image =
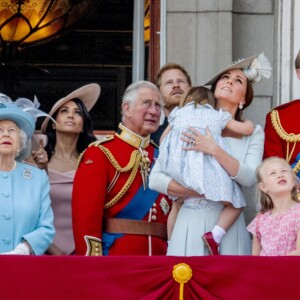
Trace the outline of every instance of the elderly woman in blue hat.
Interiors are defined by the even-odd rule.
[[[18,162],[18,157],[25,149],[28,141],[31,137],[35,129],[35,116],[44,115],[37,108],[39,104],[36,99],[34,103],[27,99],[23,98],[13,102],[6,96],[0,93],[0,205],[0,254],[16,254],[27,255],[32,254],[39,255],[43,254],[52,242],[54,237],[55,231],[53,224],[53,215],[49,193],[50,187],[48,177],[45,171],[24,163]]]

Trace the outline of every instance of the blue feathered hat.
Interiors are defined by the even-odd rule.
[[[20,98],[13,102],[9,97],[5,95],[0,93],[0,120],[10,120],[15,122],[18,126],[18,127],[24,131],[26,135],[28,140],[32,137],[35,129],[35,125],[37,117],[44,116],[48,117],[50,116],[37,108],[41,105],[40,104],[35,96],[34,98],[34,102],[28,99],[24,98]]]

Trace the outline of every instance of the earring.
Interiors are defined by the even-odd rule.
[[[241,102],[239,105],[239,109],[242,110],[243,108],[243,104]]]
[[[300,192],[298,187],[296,190],[297,199],[300,201]]]

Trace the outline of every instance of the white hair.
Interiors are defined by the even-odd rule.
[[[19,133],[20,139],[20,144],[19,149],[16,155],[16,160],[21,161],[22,161],[28,157],[29,157],[31,150],[31,142],[28,138],[25,132],[21,129],[20,130],[20,135]]]
[[[28,139],[26,134],[21,128],[20,131],[20,151],[24,149],[26,147]]]
[[[133,83],[127,87],[124,93],[122,100],[122,104],[127,103],[128,103],[130,107],[133,104],[139,99],[139,90],[143,88],[147,88],[157,92],[160,97],[160,104],[163,105],[162,98],[159,90],[156,85],[149,81],[141,81],[143,80]],[[124,114],[122,109],[122,121],[124,121]]]

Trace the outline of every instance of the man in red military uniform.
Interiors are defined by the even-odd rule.
[[[171,202],[167,197],[149,189],[147,185],[149,172],[158,154],[157,147],[150,142],[150,134],[158,129],[161,112],[161,97],[159,91],[155,85],[146,81],[140,81],[129,86],[124,93],[122,105],[122,122],[114,136],[109,136],[103,141],[93,143],[83,154],[74,180],[72,206],[73,226],[76,255],[166,255],[167,244],[166,239],[166,224]]]
[[[265,158],[272,156],[276,156],[284,158],[290,163],[298,177],[300,177],[300,124],[298,120],[300,111],[300,99],[278,106],[266,115],[265,134],[264,157]],[[295,67],[298,78],[300,79],[300,50],[295,60]]]

